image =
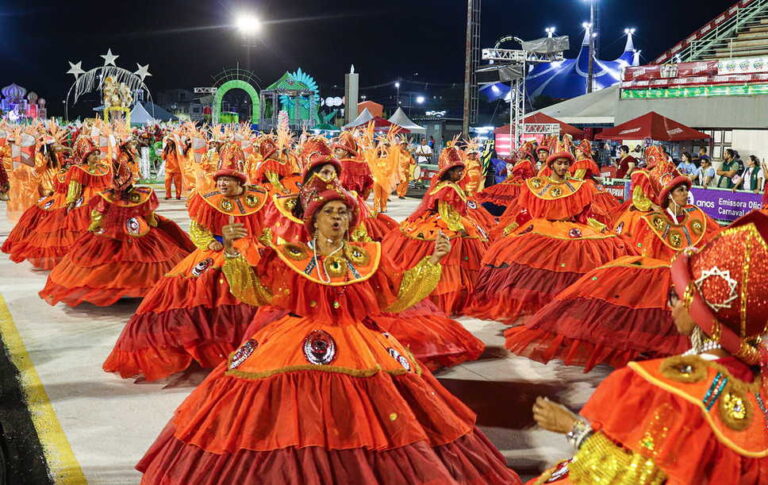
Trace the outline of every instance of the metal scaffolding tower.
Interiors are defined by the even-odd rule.
[[[559,37],[550,37],[526,42],[512,36],[508,36],[496,43],[496,47],[482,50],[482,59],[490,61],[490,65],[484,67],[478,70],[486,73],[495,72],[499,75],[496,81],[507,81],[511,83],[510,100],[510,137],[512,149],[519,147],[524,133],[530,133],[538,131],[531,131],[524,126],[526,97],[525,82],[528,65],[538,63],[563,61],[563,54],[569,47],[569,40],[567,36]],[[502,43],[511,40],[521,43],[522,49],[516,50],[498,48]]]
[[[480,31],[481,9],[481,0],[467,0],[467,20],[465,54],[465,70],[463,115],[462,131],[467,136],[469,132],[469,125],[477,122],[478,108],[479,101],[478,96],[478,86],[476,73],[479,67],[480,57]]]

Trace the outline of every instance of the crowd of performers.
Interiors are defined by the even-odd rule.
[[[146,484],[519,484],[520,479],[475,424],[475,415],[434,378],[431,371],[479,358],[485,346],[453,318],[467,316],[506,323],[506,349],[543,363],[553,359],[588,370],[602,363],[615,368],[578,415],[546,398],[537,399],[532,414],[542,428],[567,435],[576,453],[529,483],[539,484],[768,484],[768,351],[761,342],[768,330],[768,211],[753,211],[724,229],[687,200],[692,181],[679,173],[662,147],[650,146],[646,153],[647,166],[632,172],[631,198],[623,204],[602,188],[588,141],[557,140],[521,146],[507,181],[484,189],[477,143],[453,141],[439,156],[439,168],[416,210],[399,224],[385,214],[390,196],[405,196],[414,163],[404,138],[393,132],[377,136],[372,127],[342,134],[333,140],[305,134],[295,140],[287,130],[260,135],[245,128],[179,126],[164,135],[165,197],[185,198],[190,221],[188,232],[156,213],[160,203],[152,188],[139,186],[135,134],[105,125],[64,128],[39,124],[22,131],[0,126],[1,190],[9,211],[22,212],[1,250],[16,262],[27,261],[50,274],[39,296],[49,303],[110,305],[122,298],[143,298],[102,367],[125,378],[162,379],[196,366],[213,370],[179,408],[138,465]],[[112,143],[100,146],[103,135],[107,130]]]

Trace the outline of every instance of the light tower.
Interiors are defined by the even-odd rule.
[[[480,38],[481,0],[467,0],[467,20],[465,54],[465,69],[463,115],[462,130],[464,134],[468,136],[469,130],[469,125],[477,121],[478,101],[478,86],[476,73],[479,67],[480,57],[480,50],[479,46]]]

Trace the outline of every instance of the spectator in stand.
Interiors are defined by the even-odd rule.
[[[595,144],[595,149],[597,153],[597,158],[596,159],[601,167],[605,167],[611,165],[611,158],[610,147],[606,142],[601,144]]]
[[[741,158],[739,153],[737,150],[733,150],[734,154],[734,157],[733,155],[734,160],[738,165],[738,172],[736,173],[740,174],[744,172],[745,168],[745,164]]]
[[[734,178],[739,172],[739,165],[735,158],[735,151],[729,148],[725,150],[723,165],[716,172],[719,177],[717,183],[717,188],[727,188],[729,189],[734,187]]]
[[[619,159],[617,162],[618,167],[616,177],[622,179],[626,179],[630,178],[631,174],[638,165],[637,159],[630,155],[630,150],[628,146],[624,145],[620,146]]]
[[[693,160],[697,167],[700,167],[703,160],[706,159],[711,161],[709,156],[707,154],[707,148],[703,147],[699,149],[698,156],[695,158]]]
[[[433,150],[434,150],[435,144],[435,140],[433,136],[430,136],[429,141],[429,148]]]
[[[682,157],[682,161],[677,167],[679,172],[682,174],[692,178],[693,175],[697,168],[695,164],[693,163],[691,155],[689,152],[683,152]]]
[[[755,155],[751,155],[747,162],[747,166],[735,183],[733,190],[739,189],[756,193],[760,193],[764,185],[764,181],[765,179],[763,170],[761,168],[761,163]]]
[[[694,184],[699,185],[705,188],[709,187],[714,179],[716,174],[709,157],[701,158],[701,166],[697,168],[693,175],[692,179]]]
[[[418,164],[431,164],[432,157],[433,151],[430,145],[427,144],[426,138],[423,138],[420,145],[416,149],[414,154],[416,157]],[[430,137],[430,143],[434,143],[434,138]]]

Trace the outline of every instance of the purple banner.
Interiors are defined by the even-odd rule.
[[[691,193],[692,203],[701,209],[709,216],[719,221],[730,222],[755,209],[760,209],[762,206],[762,194],[741,191],[733,192],[727,189],[706,189],[694,187]]]

